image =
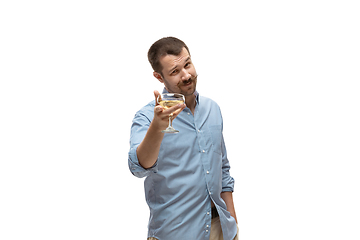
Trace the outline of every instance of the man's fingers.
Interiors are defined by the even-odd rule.
[[[161,105],[157,105],[157,107],[156,105],[154,109],[155,113],[161,113],[163,111],[163,107]]]
[[[173,114],[175,114],[177,116],[184,108],[185,110],[186,105],[185,104],[181,104],[180,108],[176,110],[175,110]]]
[[[168,109],[164,110],[162,114],[166,115],[167,116],[172,115],[172,119],[175,119],[178,115],[186,106],[185,104],[179,104],[177,105],[172,107]]]
[[[170,113],[176,114],[177,111],[180,110],[179,112],[180,112],[185,108],[185,104],[178,104],[174,106],[164,110],[163,113],[163,114],[168,115],[172,114]]]
[[[175,106],[171,107],[167,109],[161,106],[159,103],[161,100],[161,94],[157,91],[155,89],[154,93],[155,101],[155,106],[154,111],[156,115],[162,119],[167,119],[171,113],[174,119],[186,106],[185,104],[179,104]]]

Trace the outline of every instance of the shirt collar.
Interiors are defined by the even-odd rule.
[[[195,97],[196,103],[199,104],[199,98],[200,100],[199,96],[199,94],[196,89],[194,93]],[[164,88],[162,93],[169,93],[165,87]]]

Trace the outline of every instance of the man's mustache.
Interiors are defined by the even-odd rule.
[[[198,75],[194,76],[196,77],[192,77],[187,80],[182,81],[178,83],[179,88],[180,87],[188,84],[194,82],[198,81],[197,80]]]

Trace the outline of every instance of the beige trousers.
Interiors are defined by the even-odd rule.
[[[210,233],[210,239],[208,240],[223,240],[223,236],[221,226],[219,217],[215,217],[217,218],[212,219]],[[158,240],[155,238],[151,237],[147,239],[150,240]],[[233,240],[238,240],[238,234],[237,234]],[[238,231],[239,233],[239,228]]]
[[[220,219],[221,218],[217,217],[213,219],[212,218],[211,225],[210,236],[209,240],[224,240],[223,237],[220,221]],[[238,234],[237,234],[233,240],[238,240]],[[236,231],[239,232],[239,231],[240,230]]]

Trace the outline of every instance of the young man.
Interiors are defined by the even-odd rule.
[[[199,95],[196,89],[197,75],[188,47],[180,39],[168,37],[159,40],[152,45],[148,53],[148,59],[154,70],[153,76],[165,85],[163,92],[180,93],[185,96],[185,104],[179,104],[168,109],[164,109],[157,101],[160,92],[154,91],[155,99],[136,113],[131,129],[130,148],[128,160],[130,170],[136,177],[145,177],[145,190],[146,200],[150,210],[150,216],[148,228],[148,239],[169,240],[181,240],[185,239],[194,240],[230,240],[237,239],[237,223],[232,195],[234,184],[234,180],[229,173],[230,168],[222,133],[223,123],[219,106],[212,100]],[[161,133],[168,126],[169,114],[173,114],[172,118],[174,128],[181,131],[177,134]]]

